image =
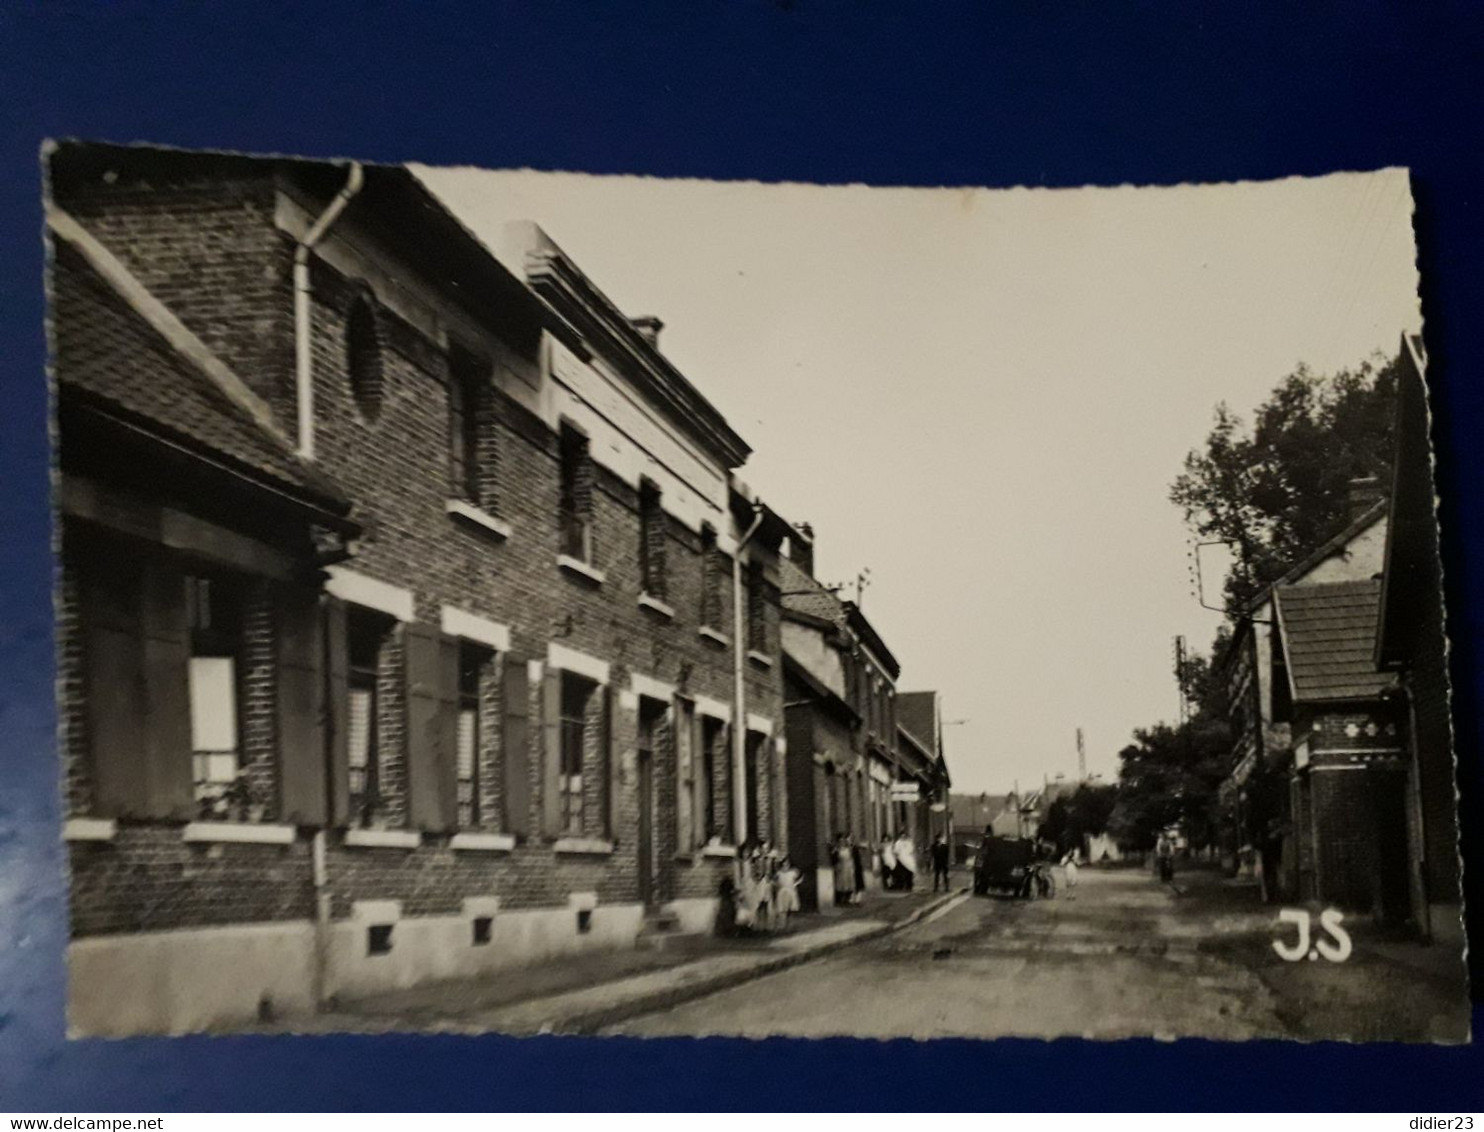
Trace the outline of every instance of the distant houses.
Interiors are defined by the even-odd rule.
[[[780,562],[784,693],[790,814],[789,851],[804,877],[801,894],[806,909],[829,903],[831,850],[842,835],[864,846],[869,885],[880,885],[880,862],[874,851],[882,841],[906,831],[923,847],[935,833],[934,806],[945,807],[950,779],[943,753],[939,699],[935,692],[899,693],[900,664],[857,604],[840,598],[813,577],[813,531],[806,527],[789,543],[790,553]]]

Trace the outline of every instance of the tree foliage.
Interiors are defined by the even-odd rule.
[[[1152,847],[1161,830],[1179,824],[1192,845],[1203,846],[1217,841],[1218,789],[1230,765],[1231,739],[1226,685],[1215,663],[1230,637],[1224,627],[1213,642],[1211,657],[1190,653],[1175,675],[1190,708],[1189,720],[1175,727],[1164,723],[1135,731],[1132,742],[1121,751],[1118,804],[1110,822],[1110,831],[1122,845],[1143,850]]]
[[[1302,366],[1282,380],[1256,412],[1251,430],[1225,403],[1217,406],[1215,424],[1201,449],[1190,451],[1169,495],[1182,510],[1187,523],[1202,540],[1224,540],[1233,550],[1234,564],[1226,583],[1226,598],[1232,609],[1245,609],[1261,591],[1344,527],[1348,519],[1348,490],[1352,479],[1374,476],[1389,484],[1393,406],[1397,379],[1397,361],[1378,361],[1330,376],[1317,375]]]
[[[1039,829],[1039,838],[1055,843],[1059,854],[1084,846],[1086,837],[1100,835],[1107,831],[1117,800],[1118,791],[1116,786],[1084,783],[1072,792],[1057,798],[1048,809],[1046,818]]]

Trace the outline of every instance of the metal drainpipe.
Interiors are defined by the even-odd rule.
[[[741,557],[744,548],[759,528],[763,520],[763,509],[760,503],[754,503],[754,521],[738,542],[733,558],[734,631],[733,640],[734,675],[733,770],[733,802],[737,845],[739,849],[748,840],[746,797],[746,771],[745,754],[746,732],[744,672],[745,662]]]
[[[314,460],[313,397],[310,302],[309,254],[325,235],[352,199],[362,188],[364,176],[362,164],[353,161],[350,166],[345,184],[296,246],[293,269],[296,365],[296,397],[298,454],[305,460]]]
[[[344,186],[296,246],[293,271],[295,333],[295,370],[298,455],[305,460],[314,460],[313,397],[310,303],[309,255],[362,187],[364,176],[362,164],[352,162]],[[312,879],[315,896],[315,924],[314,999],[317,1007],[323,1006],[328,998],[331,903],[327,860],[328,816],[327,823],[314,832],[312,844]],[[333,795],[327,790],[326,807],[332,805]]]

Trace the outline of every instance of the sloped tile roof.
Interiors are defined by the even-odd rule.
[[[1381,588],[1379,579],[1349,582],[1283,586],[1274,591],[1284,647],[1296,701],[1317,702],[1373,698],[1394,685],[1394,675],[1376,671],[1374,656]]]
[[[785,611],[798,613],[830,622],[838,627],[843,627],[845,620],[844,607],[839,599],[791,560],[781,556],[779,563],[781,601]]]
[[[899,693],[897,697],[897,723],[910,734],[932,755],[936,755],[936,693],[929,691]]]
[[[118,293],[104,283],[81,256],[59,243],[54,263],[52,296],[56,375],[62,394],[80,394],[89,402],[176,443],[342,513],[348,508],[348,500],[325,476],[309,467],[219,390],[210,378],[176,352]]]

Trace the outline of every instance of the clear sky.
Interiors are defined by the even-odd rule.
[[[1111,778],[1133,728],[1176,716],[1171,639],[1179,633],[1204,650],[1220,620],[1191,596],[1187,532],[1167,493],[1187,451],[1203,442],[1219,400],[1247,414],[1300,360],[1322,372],[1356,364],[1420,326],[1408,180],[1404,170],[1234,185],[1064,190],[897,189],[752,184],[418,168],[417,172],[492,249],[506,220],[535,219],[627,314],[663,318],[661,348],[755,449],[741,476],[787,518],[815,525],[819,578],[843,582],[870,568],[862,607],[903,665],[902,690],[940,689],[945,701],[945,746],[956,789],[997,791],[1076,771],[1075,729],[1086,730],[1089,771]]]

